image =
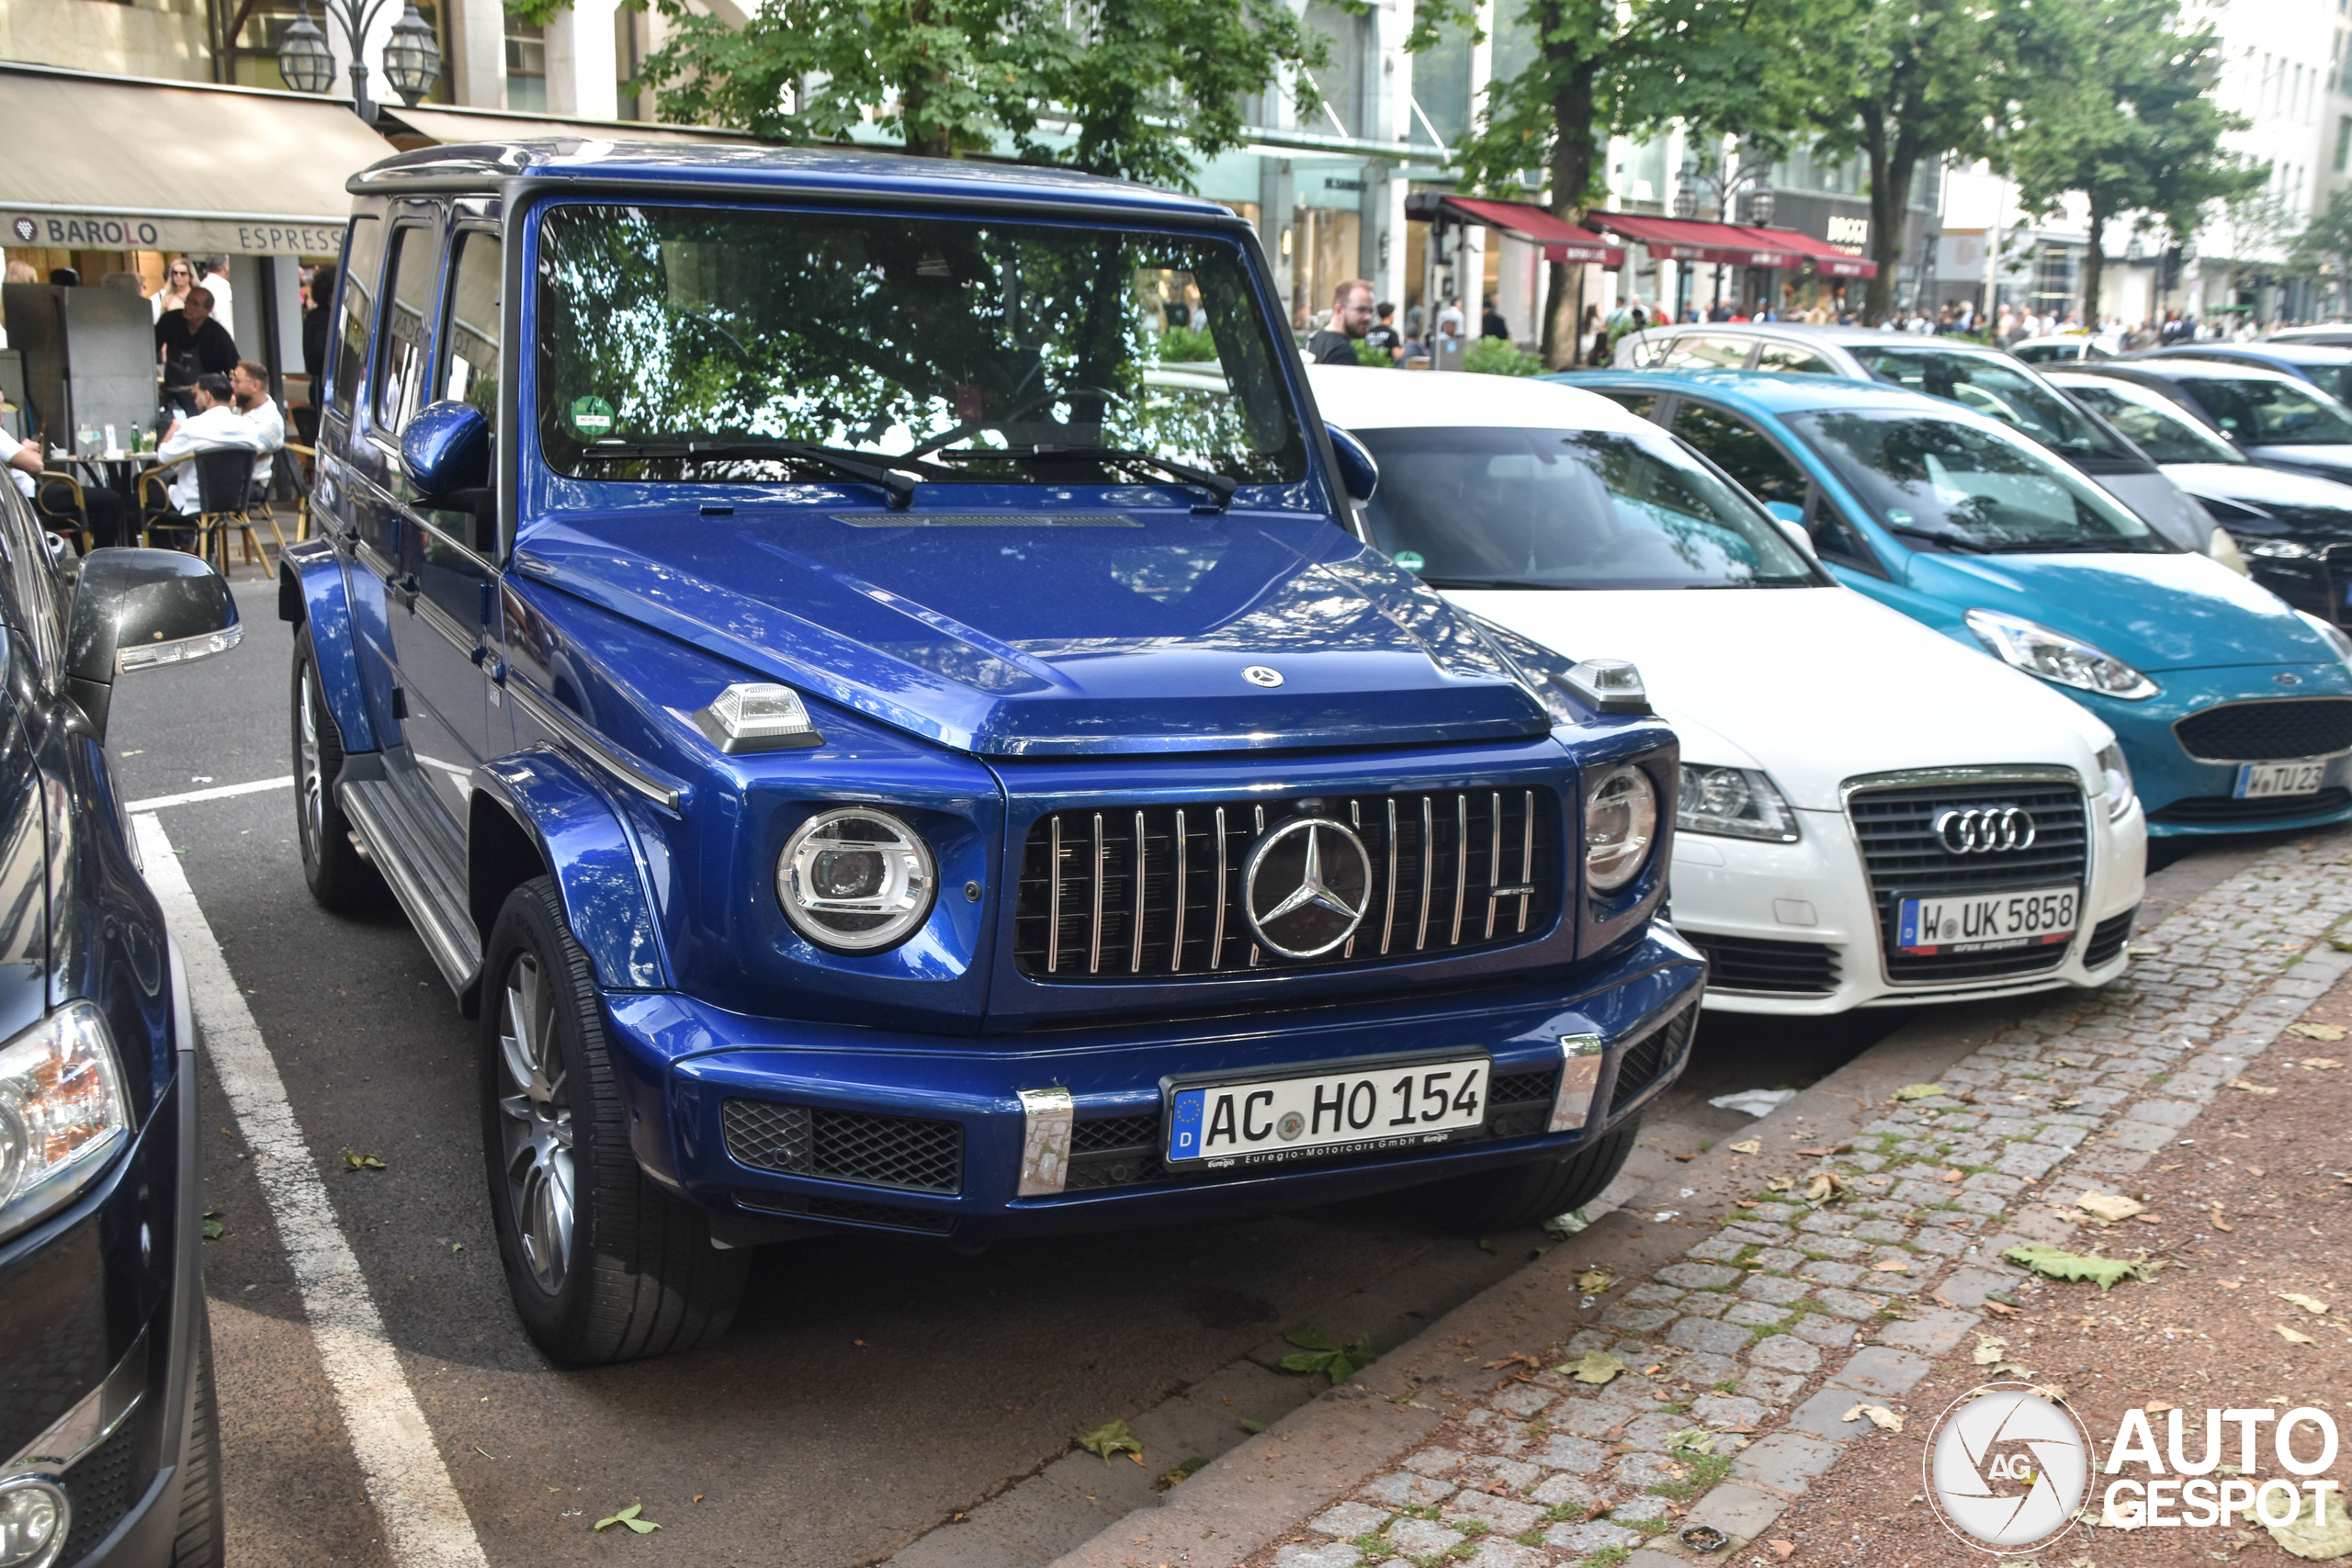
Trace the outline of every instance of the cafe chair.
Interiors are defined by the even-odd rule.
[[[299,542],[312,537],[311,491],[316,469],[315,446],[289,441],[281,447],[277,473],[283,476],[295,492],[296,537]],[[280,536],[281,554],[285,544]]]
[[[142,547],[158,532],[193,534],[194,554],[210,560],[217,542],[219,569],[224,578],[232,573],[228,545],[232,534],[243,534],[245,561],[269,568],[269,559],[255,533],[248,503],[257,453],[243,448],[190,453],[141,475],[141,505],[148,519],[141,533]],[[173,469],[192,463],[197,480],[198,509],[193,515],[171,512],[164,489]]]
[[[82,554],[87,556],[93,548],[86,498],[79,481],[63,473],[47,472],[36,478],[33,502],[35,513],[44,529],[75,539]]]

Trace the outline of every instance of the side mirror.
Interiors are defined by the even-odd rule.
[[[1342,488],[1351,500],[1359,502],[1368,502],[1375,493],[1379,480],[1378,465],[1369,449],[1352,434],[1335,426],[1326,426],[1333,446]]]
[[[401,435],[401,456],[408,478],[421,494],[430,498],[485,486],[489,479],[492,441],[488,419],[479,409],[459,400],[441,400],[429,405],[412,419]]]
[[[1766,502],[1763,508],[1774,517],[1784,523],[1802,528],[1804,525],[1804,515],[1803,508],[1793,503],[1783,501]]]
[[[237,645],[243,635],[236,606],[226,581],[205,561],[179,551],[146,548],[110,548],[94,552],[84,561],[74,591],[67,630],[67,689],[103,738],[114,683],[119,675],[224,653]]]

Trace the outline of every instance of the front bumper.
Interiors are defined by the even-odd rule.
[[[2161,694],[2144,702],[2126,703],[2088,694],[2067,693],[2113,728],[2132,766],[2152,838],[2210,836],[2267,830],[2293,831],[2352,819],[2352,752],[2332,755],[2318,795],[2251,802],[2233,802],[2239,763],[2201,761],[2187,752],[2173,727],[2184,718],[2221,705],[2311,697],[2335,697],[2352,693],[2352,677],[2341,663],[2164,671],[2153,676],[2162,688]],[[2278,684],[2281,673],[2298,679],[2293,688]]]
[[[1147,1019],[991,1037],[945,1037],[854,1030],[727,1013],[670,992],[605,994],[631,1104],[635,1151],[650,1177],[715,1215],[718,1235],[756,1241],[792,1226],[896,1230],[972,1245],[1001,1236],[1121,1229],[1298,1207],[1566,1153],[1637,1111],[1679,1072],[1703,976],[1703,961],[1664,924],[1566,979],[1351,1007],[1325,1005],[1188,1021]],[[1150,1159],[1093,1161],[1061,1191],[1022,1195],[1025,1089],[1066,1089],[1075,1109],[1078,1151],[1089,1148],[1089,1129],[1132,1129],[1156,1147],[1164,1078],[1451,1051],[1484,1051],[1493,1058],[1492,1079],[1525,1082],[1564,1067],[1564,1039],[1583,1034],[1604,1042],[1589,1116],[1580,1127],[1554,1134],[1544,1119],[1496,1120],[1484,1135],[1400,1154],[1175,1174]],[[930,1128],[922,1185],[831,1179],[747,1164],[729,1136],[729,1101],[805,1108],[842,1129]]]
[[[2085,917],[2061,964],[2034,975],[1945,985],[1894,984],[1882,965],[1882,931],[1859,843],[1841,811],[1799,810],[1801,839],[1789,844],[1686,833],[1676,835],[1670,899],[1676,923],[1698,944],[1722,955],[1708,987],[1705,1006],[1718,1011],[1818,1016],[1860,1008],[1999,998],[2073,986],[2097,986],[2115,977],[2126,965],[2125,942],[2101,942],[2102,958],[2095,967],[2086,960],[2099,925],[2126,917],[2139,903],[2143,884],[2145,826],[2137,806],[2109,822],[2101,798],[2086,801],[2087,818],[2093,825]]]

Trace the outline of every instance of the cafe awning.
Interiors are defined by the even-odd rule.
[[[1765,231],[1785,244],[1803,253],[1813,264],[1817,273],[1824,277],[1874,278],[1878,273],[1878,265],[1829,242],[1794,231],[1772,230]]]
[[[422,105],[414,107],[389,107],[380,111],[386,136],[404,150],[431,144],[462,144],[554,138],[607,141],[646,141],[710,145],[752,143],[757,140],[743,132],[710,128],[632,121],[607,121],[437,105]]]
[[[340,251],[349,203],[344,182],[393,150],[340,101],[296,94],[164,80],[111,76],[0,61],[0,243],[64,249],[168,251],[257,254],[333,254]]]
[[[1788,242],[1804,238],[1790,231],[1685,220],[1609,212],[1590,213],[1587,223],[1596,230],[1643,242],[1654,259],[1788,270],[1801,266],[1809,256]]]
[[[1542,208],[1531,204],[1447,196],[1441,199],[1438,210],[1467,221],[1491,227],[1521,241],[1542,246],[1545,260],[1557,263],[1594,263],[1611,269],[1622,266],[1626,259],[1623,248],[1602,242],[1591,231],[1573,226]]]

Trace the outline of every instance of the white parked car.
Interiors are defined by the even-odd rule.
[[[1496,377],[1309,367],[1324,418],[1361,440],[1380,465],[1380,484],[1361,515],[1370,541],[1498,630],[1497,638],[1541,682],[1594,657],[1632,660],[1683,749],[1670,902],[1673,922],[1712,959],[1709,1007],[1786,1014],[2006,995],[2108,980],[2121,972],[2143,886],[2146,826],[2109,727],[2047,686],[1832,581],[1793,531],[1672,436],[1597,395],[1548,383]]]

